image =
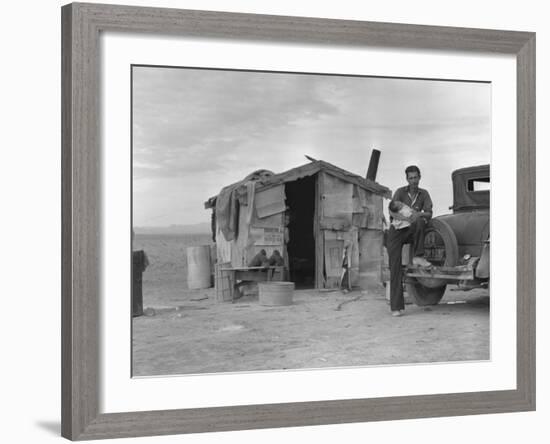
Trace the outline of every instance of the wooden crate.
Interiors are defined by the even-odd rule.
[[[223,268],[227,268],[232,265],[229,263],[216,264],[215,280],[216,296],[216,302],[227,302],[233,300],[233,295],[235,280],[235,274],[231,271],[223,270]]]

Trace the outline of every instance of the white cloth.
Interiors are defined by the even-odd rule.
[[[411,223],[405,220],[401,220],[394,217],[392,221],[392,225],[393,225],[395,229],[399,230],[410,226],[412,224]],[[412,212],[413,213],[411,208],[404,204],[400,211],[397,214],[404,217],[408,218],[412,216]]]

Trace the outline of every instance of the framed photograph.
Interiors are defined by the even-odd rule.
[[[534,33],[78,3],[62,7],[62,204],[62,435],[74,440],[222,431],[535,410],[535,37]]]

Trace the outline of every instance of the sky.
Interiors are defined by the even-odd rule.
[[[134,227],[198,224],[210,221],[210,210],[204,210],[204,202],[227,185],[239,181],[256,169],[266,169],[279,173],[308,162],[304,155],[327,161],[358,175],[365,176],[373,147],[381,151],[377,182],[392,189],[406,185],[404,169],[412,163],[420,168],[422,177],[420,186],[430,192],[434,205],[434,215],[445,214],[452,203],[451,172],[457,168],[490,163],[491,143],[491,86],[487,83],[320,75],[156,67],[133,67],[133,211]]]

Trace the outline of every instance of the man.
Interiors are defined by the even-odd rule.
[[[405,171],[408,186],[402,187],[397,189],[390,204],[391,208],[394,208],[393,202],[401,202],[412,209],[412,215],[404,219],[411,225],[397,223],[405,217],[390,210],[390,217],[391,223],[387,238],[387,249],[389,258],[390,274],[390,300],[392,316],[401,316],[404,311],[404,302],[402,280],[403,275],[402,262],[402,248],[404,244],[412,243],[414,252],[413,265],[422,266],[431,266],[430,262],[424,259],[424,231],[427,223],[432,216],[432,202],[428,191],[418,187],[421,176],[419,168],[415,166],[408,166]]]

